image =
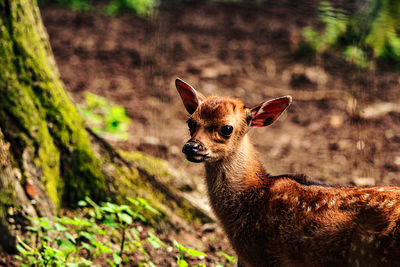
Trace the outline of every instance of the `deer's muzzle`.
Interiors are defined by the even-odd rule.
[[[202,162],[207,158],[207,154],[203,144],[200,141],[196,140],[189,140],[183,147],[182,151],[186,156],[187,159],[192,162]]]

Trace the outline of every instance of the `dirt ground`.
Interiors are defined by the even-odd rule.
[[[70,11],[54,6],[42,6],[42,15],[65,87],[75,101],[82,102],[84,92],[89,91],[103,96],[125,107],[133,121],[129,130],[130,140],[113,144],[128,150],[141,150],[168,160],[171,164],[188,172],[191,177],[203,176],[202,166],[185,161],[180,149],[188,137],[188,131],[185,122],[187,115],[173,84],[176,77],[184,79],[205,95],[218,94],[239,97],[250,106],[269,98],[292,94],[293,104],[279,122],[268,128],[253,129],[251,137],[267,170],[272,174],[295,173],[304,173],[316,180],[333,184],[368,184],[400,185],[400,115],[395,110],[368,120],[356,115],[358,110],[385,102],[400,104],[399,84],[400,78],[393,65],[378,64],[370,70],[361,70],[351,66],[333,54],[316,57],[307,57],[294,53],[301,39],[301,28],[318,23],[316,1],[266,1],[260,6],[225,3],[188,3],[165,6],[157,17],[147,20],[130,15],[124,15],[117,18]],[[203,236],[201,232],[194,232],[191,237]],[[227,244],[225,239],[219,246],[225,249]],[[188,180],[190,186],[201,186],[193,182]],[[211,247],[203,247],[207,252]]]

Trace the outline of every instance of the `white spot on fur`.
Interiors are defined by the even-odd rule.
[[[309,212],[312,210],[311,206],[308,206],[306,211]]]
[[[367,194],[363,195],[363,199],[367,199],[370,195],[369,193],[365,193]]]
[[[288,197],[288,196],[285,192],[282,197],[282,199],[286,200]]]
[[[382,202],[376,207],[380,208],[384,208],[383,207],[385,204],[386,203]]]
[[[353,197],[351,198],[349,203],[352,204],[356,202],[357,198],[355,197]]]
[[[384,188],[380,188],[376,191],[381,191],[381,192],[385,190]]]
[[[332,198],[329,203],[330,205],[334,205],[336,202],[336,198]]]
[[[326,199],[323,199],[322,202],[324,205],[328,202],[327,201]]]
[[[369,244],[373,242],[374,238],[373,234],[372,236],[371,234],[369,237],[368,235],[367,241]]]
[[[315,205],[315,209],[318,209],[320,206],[317,202]]]
[[[391,200],[387,205],[388,207],[392,207],[395,203],[395,200]]]

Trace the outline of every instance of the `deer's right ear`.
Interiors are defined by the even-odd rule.
[[[285,96],[273,99],[262,103],[248,110],[249,113],[248,122],[251,127],[263,127],[271,124],[276,121],[279,117],[286,109],[292,102],[292,98],[289,96]]]
[[[198,93],[192,86],[182,80],[178,78],[175,80],[175,84],[179,94],[180,95],[184,105],[189,114],[193,114],[197,108],[205,98],[202,94]]]

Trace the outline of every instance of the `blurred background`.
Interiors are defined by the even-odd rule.
[[[320,181],[337,184],[398,184],[400,162],[399,99],[400,35],[400,3],[395,0],[335,1],[210,1],[185,1],[123,0],[101,1],[77,0],[41,0],[40,4],[42,15],[65,87],[77,103],[85,103],[89,91],[123,107],[132,123],[119,128],[126,132],[123,137],[108,136],[115,145],[128,150],[141,150],[168,160],[177,167],[183,167],[195,176],[202,176],[202,166],[186,163],[180,149],[188,136],[185,122],[187,115],[173,85],[175,78],[179,76],[205,95],[216,94],[240,97],[249,107],[269,98],[290,94],[294,101],[284,118],[270,128],[253,130],[251,135],[263,162],[271,174],[288,173],[304,173]],[[89,124],[95,119],[89,115]]]

